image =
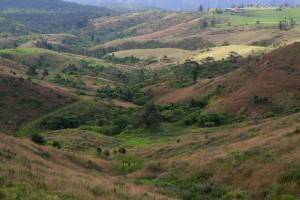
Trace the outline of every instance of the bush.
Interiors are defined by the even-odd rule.
[[[32,135],[31,136],[31,140],[36,143],[40,145],[44,145],[46,142],[46,140],[44,140],[44,137],[38,134],[34,134]]]
[[[108,150],[104,150],[103,154],[108,157],[110,156],[110,151]]]
[[[45,126],[47,129],[54,130],[68,128],[74,128],[78,127],[81,122],[76,116],[58,116],[53,119],[46,121],[45,122]]]
[[[299,181],[300,179],[300,169],[296,169],[294,170],[290,173],[286,174],[281,178],[281,182],[286,182]]]
[[[226,123],[226,121],[227,115],[224,113],[207,113],[203,112],[197,117],[198,123],[199,126],[203,127],[207,127],[218,126]]]
[[[0,190],[0,199],[5,199],[6,197],[6,193],[4,191]]]
[[[247,117],[245,116],[247,115],[239,115],[235,116],[232,120],[234,122],[239,123],[244,121],[244,119],[245,121]]]
[[[269,113],[265,113],[263,116],[263,118],[270,118],[275,117],[275,114],[272,112],[267,112]]]
[[[61,148],[61,144],[57,141],[53,141],[52,144],[52,146],[57,148],[60,149]]]
[[[126,154],[126,149],[124,147],[120,147],[122,148],[119,148],[118,152],[122,154]]]
[[[162,168],[160,163],[149,163],[146,167],[147,170],[152,172],[159,173],[164,171]]]
[[[102,151],[102,150],[99,146],[97,149],[98,154],[99,153],[103,152]]]

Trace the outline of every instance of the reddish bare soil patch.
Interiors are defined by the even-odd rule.
[[[137,105],[134,104],[130,102],[125,102],[118,100],[116,100],[114,101],[115,105],[120,106],[124,108],[136,107]]]

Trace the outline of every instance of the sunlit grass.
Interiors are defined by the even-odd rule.
[[[38,49],[30,48],[18,48],[16,49],[10,49],[0,50],[0,53],[6,53],[15,55],[20,56],[34,55],[36,54],[45,53],[47,52]]]
[[[232,15],[228,13],[220,14],[219,16],[221,17],[232,18],[232,25],[243,24],[256,24],[257,20],[259,20],[260,24],[278,25],[279,21],[283,21],[286,18],[290,23],[290,18],[293,18],[296,22],[296,23],[300,21],[300,8],[285,8],[281,11],[277,11],[276,9],[278,8],[274,7],[272,8],[245,8],[245,12],[244,14],[240,14]]]

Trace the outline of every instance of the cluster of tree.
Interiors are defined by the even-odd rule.
[[[105,7],[110,9],[112,10],[116,10],[117,12],[124,13],[134,13],[147,12],[160,11],[163,9],[153,6],[148,6],[143,4],[137,3],[116,3],[110,2],[112,3],[99,3],[93,4],[91,5],[96,5],[101,7]]]
[[[108,55],[104,57],[103,58],[103,59],[112,63],[116,63],[120,64],[131,65],[136,63],[140,61],[140,59],[135,57],[132,55],[133,56],[128,56],[123,58],[115,57],[115,56],[113,53],[112,55]]]
[[[53,45],[52,44],[47,42],[48,41],[44,39],[42,40],[38,40],[35,44],[36,47],[38,48],[42,48],[52,50],[53,49]]]
[[[20,1],[16,0],[3,0],[1,3],[0,16],[9,19],[13,20],[26,25],[33,28],[37,30],[41,30],[47,33],[56,33],[68,31],[75,29],[79,29],[84,27],[88,25],[88,20],[92,18],[100,17],[116,13],[115,12],[106,8],[104,8],[93,6],[86,6],[74,3],[57,0],[43,0],[45,1],[33,0],[29,1],[29,0]],[[4,12],[8,9],[10,9],[10,12]]]
[[[86,86],[85,82],[80,79],[68,78],[64,78],[59,75],[61,74],[57,74],[51,81],[55,83],[61,84],[71,87],[81,89],[85,88]]]
[[[254,110],[248,118],[246,115],[238,115],[230,117],[225,113],[219,112],[203,112],[210,100],[198,97],[184,102],[168,103],[162,106],[149,103],[142,106],[124,109],[125,108],[119,108],[112,104],[106,109],[96,110],[91,108],[90,111],[80,111],[80,109],[76,115],[73,110],[68,113],[45,119],[40,124],[40,126],[50,130],[69,128],[73,128],[88,124],[91,129],[107,135],[115,135],[127,130],[132,130],[141,128],[145,129],[154,130],[158,129],[161,123],[172,123],[181,126],[213,127],[233,123],[241,122],[252,118],[255,124],[259,123],[259,120],[263,118],[274,117],[275,115],[270,112],[262,116]],[[300,112],[300,108],[295,108],[292,110],[288,110],[292,107],[294,96],[294,94],[286,93],[280,93],[277,99],[271,104],[269,98],[259,98],[256,94],[252,100],[252,106],[262,105],[261,104],[274,106],[278,109],[278,113],[286,114]]]
[[[72,116],[62,115],[49,120],[46,120],[42,121],[40,125],[47,129],[51,130],[64,129],[69,128],[73,128],[78,127],[81,123],[81,122],[76,116]]]
[[[232,63],[236,63],[239,58],[241,58],[241,55],[234,51],[232,51],[227,54],[229,55],[227,60],[225,60],[215,61],[213,57],[206,57],[202,59],[200,63],[191,60],[187,60],[182,64],[173,66],[171,69],[173,73],[169,82],[169,85],[173,87],[185,87],[190,85],[191,84],[195,83],[198,78],[213,78],[216,74],[220,75],[225,74],[237,68],[237,67],[232,64]]]
[[[36,66],[30,66],[26,72],[27,75],[32,76],[37,76],[38,74],[38,72],[36,70]]]
[[[215,19],[211,19],[209,22],[207,19],[201,19],[199,22],[200,27],[203,28],[207,28],[209,25],[209,23],[211,27],[215,27],[216,23],[216,20]]]
[[[15,36],[15,37],[17,36],[28,35],[34,33],[41,33],[41,31],[33,29],[27,26],[23,26],[17,23],[12,20],[8,19],[1,19],[0,28],[0,30],[2,30],[4,31],[1,31],[0,36],[2,38],[7,38]]]
[[[288,20],[285,16],[285,19],[281,21],[280,20],[278,26],[279,30],[288,30],[294,28],[296,24],[295,20],[292,18],[291,18]]]
[[[142,92],[136,88],[132,88],[126,87],[122,88],[119,86],[114,87],[116,88],[109,87],[111,86],[107,86],[105,87],[101,87],[103,88],[97,90],[97,92],[96,96],[103,98],[118,99],[130,102],[132,102],[138,105],[144,105],[149,99],[149,97],[145,95],[146,94]]]

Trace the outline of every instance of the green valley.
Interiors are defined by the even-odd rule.
[[[258,7],[244,7],[244,13],[221,13],[219,8],[200,11],[142,11],[138,13],[129,13],[130,9],[106,8],[60,1],[6,1],[1,2],[0,18],[0,199],[50,199],[167,200],[198,200],[209,199],[246,200],[250,199],[287,200],[299,200],[300,151],[298,137],[300,130],[299,112],[300,108],[299,77],[300,73],[299,6]]]

